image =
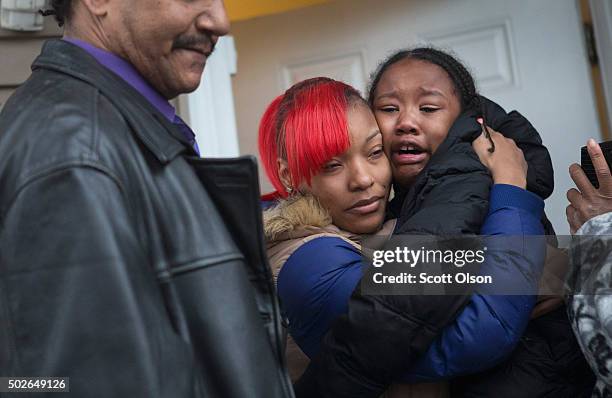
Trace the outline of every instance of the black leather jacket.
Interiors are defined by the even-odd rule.
[[[256,397],[269,398],[294,396],[282,360],[278,309],[262,242],[256,170],[252,159],[204,160],[197,158],[178,130],[131,87],[76,46],[60,40],[48,41],[33,66],[33,73],[6,104],[0,116],[0,376],[68,376],[73,397]]]

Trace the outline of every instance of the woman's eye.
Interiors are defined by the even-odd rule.
[[[431,113],[435,112],[440,109],[440,108],[429,106],[424,106],[419,109],[423,112],[427,113]]]
[[[370,157],[373,158],[378,158],[382,156],[383,154],[383,149],[381,148],[377,148],[370,153]]]
[[[328,171],[333,171],[340,167],[340,164],[338,163],[330,163],[326,164],[322,167],[323,171],[330,172]]]

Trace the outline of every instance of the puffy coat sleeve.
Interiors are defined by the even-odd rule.
[[[310,358],[318,352],[322,337],[339,315],[346,313],[348,298],[362,276],[361,255],[355,248],[339,238],[322,237],[309,242],[301,247],[289,258],[279,276],[278,287],[283,309],[290,322],[289,330],[297,344]],[[494,365],[511,352],[524,330],[536,297],[523,295],[507,296],[487,295],[477,290],[469,303],[453,323],[449,325],[421,359],[414,366],[404,379],[408,381],[434,380],[482,370]],[[483,233],[491,235],[542,235],[542,227],[539,221],[543,206],[542,200],[527,191],[507,185],[495,185],[492,190],[492,200],[490,210],[483,228]],[[507,241],[517,246],[501,250],[494,262],[484,263],[483,272],[535,292],[544,252],[540,240],[513,240]],[[508,253],[530,253],[522,258]]]
[[[355,247],[340,238],[326,236],[313,239],[300,247],[287,259],[278,276],[277,287],[283,313],[289,321],[289,331],[294,340],[307,356],[312,357],[318,352],[323,335],[330,329],[332,323],[338,316],[347,312],[349,297],[362,277],[362,268],[361,255]]]
[[[290,330],[295,340],[312,360],[305,373],[294,386],[297,397],[378,397],[396,379],[399,373],[417,360],[440,333],[443,327],[450,323],[469,300],[469,296],[420,296],[362,295],[359,282],[362,275],[361,255],[345,242],[332,238],[318,238],[294,252],[279,275],[278,288],[282,307],[290,321]]]
[[[509,285],[522,286],[521,291],[533,291],[534,295],[496,295],[494,291],[489,292],[486,286],[479,287],[466,307],[457,318],[430,347],[428,351],[410,370],[404,378],[405,381],[426,381],[453,377],[458,375],[478,372],[491,367],[498,363],[511,353],[525,329],[535,302],[539,277],[544,263],[545,251],[544,239],[535,236],[527,239],[505,239],[500,243],[505,247],[491,247],[481,270],[481,274],[492,275],[495,280],[502,280]],[[481,232],[485,235],[497,236],[506,235],[514,236],[543,235],[543,228],[540,219],[543,209],[543,201],[534,194],[519,188],[507,185],[494,185],[491,191],[491,205]]]
[[[0,333],[0,347],[7,350],[0,355],[0,375],[11,376],[70,377],[70,390],[80,396],[156,396],[159,377],[152,365],[156,360],[148,348],[151,335],[162,335],[162,325],[146,324],[147,314],[164,310],[154,295],[147,294],[156,283],[133,226],[124,194],[118,180],[100,168],[81,166],[61,166],[35,176],[22,185],[10,205],[3,211],[0,229],[0,323],[6,333]],[[168,335],[167,344],[171,348],[176,342]],[[183,383],[188,382],[190,376],[186,374]]]
[[[297,397],[377,397],[424,353],[447,325],[451,323],[470,300],[471,294],[455,295],[363,295],[358,283],[348,302],[346,313],[339,316],[322,339],[320,348],[302,377],[295,385]],[[486,215],[491,180],[488,171],[479,161],[468,142],[453,146],[459,137],[445,142],[450,149],[434,156],[444,156],[431,174],[432,178],[425,181],[425,190],[416,189],[412,192],[423,193],[404,219],[398,219],[399,232],[409,232],[402,227],[410,225],[410,232],[436,234],[441,228],[448,233],[478,233]],[[452,226],[443,214],[453,214]],[[461,193],[456,189],[461,186]]]

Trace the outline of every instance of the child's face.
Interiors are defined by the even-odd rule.
[[[408,186],[412,184],[419,173],[425,166],[433,154],[446,137],[451,126],[461,112],[460,101],[450,77],[441,67],[429,62],[407,58],[394,64],[383,73],[375,92],[373,104],[375,117],[383,136],[385,151],[391,163],[394,181],[401,186]]]

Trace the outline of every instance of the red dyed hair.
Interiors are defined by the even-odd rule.
[[[322,166],[332,158],[346,151],[350,145],[347,118],[348,105],[357,100],[364,101],[359,92],[347,84],[327,78],[314,78],[297,83],[280,96],[273,100],[266,110],[260,123],[258,144],[260,157],[267,175],[276,191],[263,196],[263,200],[286,198],[288,194],[280,178],[277,161],[279,158],[287,161],[291,185],[295,189],[303,182],[310,184],[311,178],[319,172]]]

